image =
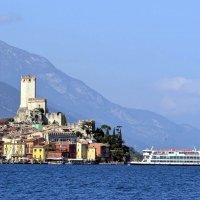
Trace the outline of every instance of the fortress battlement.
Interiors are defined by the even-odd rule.
[[[33,75],[24,75],[26,76],[21,76],[21,80],[36,80],[36,77]]]
[[[28,102],[46,102],[48,100],[45,98],[30,98],[29,97]]]

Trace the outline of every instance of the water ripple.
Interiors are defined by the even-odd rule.
[[[124,200],[122,199],[151,200],[149,199],[168,200],[200,199],[200,167],[176,167],[146,166],[107,166],[93,165],[89,166],[81,165],[82,166],[68,165],[0,165],[0,199],[7,199],[12,200],[16,199],[31,200],[50,199],[48,200],[67,199],[73,200],[82,199],[101,199],[105,200],[110,199],[114,200],[117,199]]]

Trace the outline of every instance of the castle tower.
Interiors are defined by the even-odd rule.
[[[20,108],[27,108],[28,106],[28,99],[35,98],[36,98],[36,77],[34,76],[27,75],[29,76],[22,76],[21,79],[21,97]]]

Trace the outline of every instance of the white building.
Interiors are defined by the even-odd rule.
[[[27,108],[28,106],[28,100],[31,98],[36,98],[36,78],[37,77],[33,76],[27,75],[29,76],[22,76],[21,79],[21,95],[20,104],[20,108]]]
[[[15,122],[37,123],[42,124],[51,124],[53,123],[61,125],[65,125],[66,121],[64,114],[60,112],[54,113],[48,113],[47,103],[47,99],[43,98],[36,98],[36,77],[31,75],[21,76],[21,91],[20,106],[17,112],[17,114],[15,118]]]

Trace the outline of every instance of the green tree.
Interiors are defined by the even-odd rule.
[[[111,127],[105,124],[101,126],[101,128],[104,132],[104,133],[109,135],[109,131],[111,130]]]
[[[110,143],[110,139],[111,139],[110,135],[109,131],[110,133],[111,127],[105,124],[103,125],[102,125],[100,129],[104,132],[103,144],[104,143]]]
[[[97,128],[94,133],[94,137],[98,143],[103,143],[104,141],[104,133],[102,129],[101,128]]]
[[[114,136],[116,131],[114,127],[113,132],[113,136]]]
[[[62,114],[61,119],[61,123],[62,125],[66,125],[67,122],[66,117],[64,114]]]
[[[130,161],[130,158],[133,153],[139,157],[139,153],[138,155],[134,150],[134,152],[130,151],[129,147],[125,145],[124,144],[121,128],[123,126],[117,126],[113,129],[113,133],[111,135],[110,133],[111,127],[105,124],[98,128],[96,129],[94,133],[94,138],[95,138],[97,142],[104,143],[108,143],[110,146],[110,148],[112,156],[112,160],[121,162],[122,161],[126,162]]]
[[[118,148],[122,148],[122,146],[124,142],[122,138],[121,128],[119,131],[117,140]]]
[[[143,159],[143,155],[139,152],[134,149],[133,147],[129,147],[130,160],[137,161],[141,161]]]
[[[82,133],[79,131],[76,132],[76,137],[82,138]]]
[[[119,148],[115,148],[117,149],[111,151],[112,153],[112,157],[113,161],[118,161],[119,162],[123,161],[123,157],[124,153],[123,155],[123,150]]]

